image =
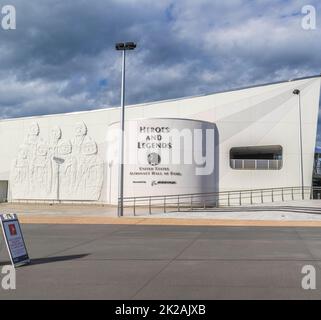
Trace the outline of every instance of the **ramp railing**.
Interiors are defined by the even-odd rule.
[[[135,215],[141,212],[152,214],[153,213],[159,213],[200,210],[222,207],[234,207],[267,203],[291,201],[309,199],[321,199],[321,187],[279,187],[275,188],[254,189],[244,190],[225,191],[206,193],[182,194],[135,197],[125,197],[123,203],[127,213]],[[121,203],[118,200],[118,205]]]

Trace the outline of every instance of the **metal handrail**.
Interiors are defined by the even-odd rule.
[[[289,190],[294,188],[296,189],[300,189],[301,191],[302,187],[300,186],[296,187],[282,187],[266,188],[248,189],[234,190],[230,190],[215,192],[194,193],[187,193],[159,195],[151,196],[140,196],[124,197],[124,201],[126,199],[130,200],[131,199],[146,199],[151,197],[155,199],[156,198],[165,198],[163,197],[170,198],[168,197],[176,198],[176,200],[179,195],[180,197],[189,196],[187,197],[194,195],[194,196],[203,195],[214,195],[226,193],[237,193],[242,192],[260,191],[262,190],[267,191],[271,191],[272,189],[276,190],[280,190],[282,189],[284,190],[289,189]],[[321,189],[321,187],[312,187],[317,189]],[[311,189],[311,187],[303,187],[306,189],[308,188]]]
[[[283,164],[283,160],[281,159],[230,159],[230,166],[232,169],[241,170],[279,170],[282,168]]]
[[[300,187],[281,187],[258,189],[251,189],[227,191],[201,193],[179,194],[173,194],[150,196],[125,197],[123,200],[125,208],[132,208],[135,216],[138,208],[144,208],[148,207],[149,214],[152,214],[152,208],[156,208],[165,213],[170,209],[176,211],[180,211],[187,208],[191,211],[195,209],[206,209],[206,208],[238,206],[272,202],[279,201],[283,202],[289,200],[313,199],[317,195],[320,199],[321,195],[321,187],[304,187],[298,186]]]

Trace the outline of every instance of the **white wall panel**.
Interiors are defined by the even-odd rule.
[[[208,95],[144,104],[133,106],[128,106],[126,114],[127,120],[146,118],[179,118],[201,120],[211,122],[216,125],[219,144],[216,148],[219,177],[217,189],[220,191],[287,186],[298,186],[300,182],[299,159],[300,161],[299,136],[298,97],[292,94],[294,89],[301,89],[303,141],[304,167],[304,177],[305,185],[309,186],[312,182],[312,170],[318,117],[320,86],[320,77],[310,78]],[[99,201],[107,202],[108,184],[111,178],[107,176],[106,155],[106,135],[109,124],[119,120],[120,114],[118,108],[111,108],[102,110],[4,120],[0,120],[0,139],[1,157],[0,180],[9,180],[12,163],[17,157],[19,149],[25,138],[32,123],[37,122],[40,128],[40,135],[45,141],[49,140],[51,129],[55,126],[59,126],[63,134],[62,138],[68,140],[73,139],[75,124],[81,121],[86,123],[90,137],[98,144],[98,155],[104,163],[104,177]],[[283,149],[283,166],[281,170],[260,171],[242,170],[232,170],[229,165],[229,151],[232,147],[247,146],[251,145],[281,145]]]

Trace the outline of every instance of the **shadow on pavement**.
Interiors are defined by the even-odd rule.
[[[72,260],[84,258],[90,254],[78,254],[76,255],[57,256],[50,257],[31,259],[31,263],[28,265],[34,265],[51,263],[55,262]],[[5,262],[0,262],[0,266],[11,264],[10,260]]]

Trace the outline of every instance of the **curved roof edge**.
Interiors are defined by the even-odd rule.
[[[232,89],[196,95],[169,99],[165,100],[153,101],[137,104],[131,105],[127,105],[126,108],[131,108],[150,105],[158,103],[164,103],[183,100],[186,99],[190,99],[209,96],[212,95],[231,92],[237,91],[266,86],[284,83],[316,78],[321,78],[321,74],[317,74],[319,75],[315,75],[297,78],[286,80],[278,81],[267,83],[254,85],[250,86],[240,87]],[[87,113],[100,112],[108,110],[118,109],[120,107],[104,107],[100,108],[91,110],[75,111],[63,113],[48,114],[40,115],[16,117],[17,118],[8,118],[0,119],[0,122],[18,120],[38,118],[46,117],[61,116],[65,116],[79,114]]]

